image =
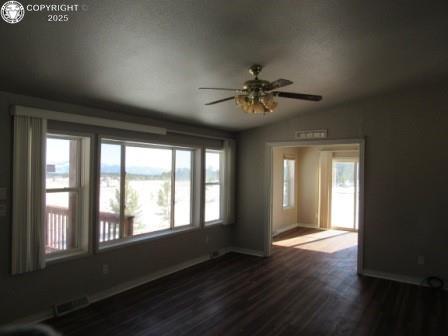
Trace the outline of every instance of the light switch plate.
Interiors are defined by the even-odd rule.
[[[7,189],[3,187],[1,187],[0,190],[0,201],[4,201],[7,200]]]

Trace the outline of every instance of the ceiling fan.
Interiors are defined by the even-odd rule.
[[[249,73],[253,75],[254,79],[245,82],[242,89],[218,88],[201,87],[200,90],[211,90],[234,91],[236,95],[222,99],[210,102],[204,105],[212,105],[234,99],[237,105],[244,111],[251,114],[269,113],[274,111],[278,104],[274,99],[275,97],[279,97],[313,101],[320,101],[323,96],[288,92],[280,91],[276,91],[276,89],[292,84],[293,82],[286,79],[278,79],[272,82],[271,82],[257,78],[262,69],[262,66],[258,64],[254,64],[249,69]]]

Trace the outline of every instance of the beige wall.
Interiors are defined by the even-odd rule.
[[[297,208],[298,164],[298,152],[297,148],[278,148],[274,150],[273,157],[273,235],[297,223]],[[295,174],[295,205],[291,208],[283,208],[283,160],[286,157],[296,159]]]
[[[319,150],[312,147],[300,147],[297,149],[298,153],[298,183],[297,196],[298,202],[297,223],[306,225],[317,226],[318,221],[319,185]]]

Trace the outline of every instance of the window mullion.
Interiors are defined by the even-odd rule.
[[[194,152],[190,150],[190,221],[189,225],[193,224],[194,220],[193,221],[194,215],[193,213],[194,209],[194,204],[196,201],[194,194],[195,184],[196,182],[195,177]]]
[[[176,171],[175,173],[176,165],[176,150],[172,149],[172,158],[171,179],[171,189],[170,210],[170,228],[173,229],[174,227],[175,204],[175,187]]]
[[[123,238],[125,236],[124,233],[125,210],[126,188],[126,176],[125,157],[125,153],[126,153],[124,144],[121,144],[121,159],[120,168],[121,166],[120,173],[120,238]]]

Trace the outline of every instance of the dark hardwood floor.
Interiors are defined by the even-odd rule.
[[[356,234],[343,232],[322,232],[310,229],[296,229],[279,236],[275,239],[272,258],[260,258],[232,253],[158,280],[94,304],[64,317],[51,319],[47,323],[66,335],[278,335],[448,335],[448,298],[447,293],[390,281],[356,276]]]

